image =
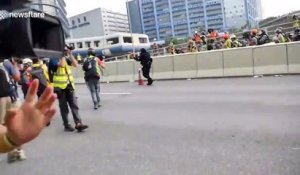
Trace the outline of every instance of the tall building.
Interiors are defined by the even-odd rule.
[[[107,35],[119,32],[123,32],[128,33],[129,29],[128,18],[126,14],[124,14],[100,8],[95,9],[69,18],[70,26],[71,38],[78,38],[87,37],[100,36]]]
[[[141,31],[149,36],[150,41],[153,41],[155,39],[159,40],[163,40],[169,37],[185,37],[192,36],[196,30],[206,30],[209,28],[213,28],[217,30],[225,30],[225,24],[224,7],[223,0],[132,0],[127,3],[128,13],[129,17],[133,19],[131,21],[132,31]]]
[[[31,7],[37,10],[42,11],[53,16],[58,16],[62,24],[65,35],[67,38],[70,34],[69,29],[69,25],[67,17],[67,12],[65,8],[66,8],[66,4],[64,0],[32,0],[32,4]]]
[[[228,29],[233,28],[248,28],[255,27],[259,24],[258,23],[262,18],[261,0],[224,0],[225,11],[226,21],[226,26]]]

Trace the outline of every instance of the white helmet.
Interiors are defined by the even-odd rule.
[[[27,58],[23,59],[23,64],[32,64],[32,60],[30,58]]]
[[[230,38],[233,39],[237,38],[236,37],[236,35],[232,34]]]

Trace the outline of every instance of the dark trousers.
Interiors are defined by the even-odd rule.
[[[148,81],[153,79],[150,77],[150,75],[151,63],[149,64],[144,64],[142,68],[143,76],[148,79]]]
[[[86,84],[88,88],[90,91],[94,105],[98,105],[100,102],[100,82],[99,78],[90,78],[86,80]]]
[[[69,124],[68,119],[69,109],[68,105],[69,105],[72,113],[75,124],[81,123],[81,119],[79,115],[79,109],[77,101],[77,99],[75,96],[74,90],[68,88],[66,89],[60,90],[59,95],[58,94],[59,101],[60,113],[61,113],[64,126],[70,125]]]

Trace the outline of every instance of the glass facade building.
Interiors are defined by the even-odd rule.
[[[140,28],[142,29],[141,32],[147,34],[151,42],[155,39],[159,40],[163,40],[169,37],[185,37],[192,36],[196,30],[199,31],[206,30],[206,32],[208,28],[213,28],[217,30],[224,30],[226,26],[225,24],[224,7],[223,0],[135,0],[127,2],[128,14],[132,18],[136,14],[140,18],[131,22],[133,31]]]

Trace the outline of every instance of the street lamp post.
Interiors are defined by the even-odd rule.
[[[129,11],[129,7],[128,0],[126,0],[127,14],[128,17],[130,30],[131,34],[132,48],[133,53],[135,53],[134,43],[133,34],[132,30],[131,19]]]

